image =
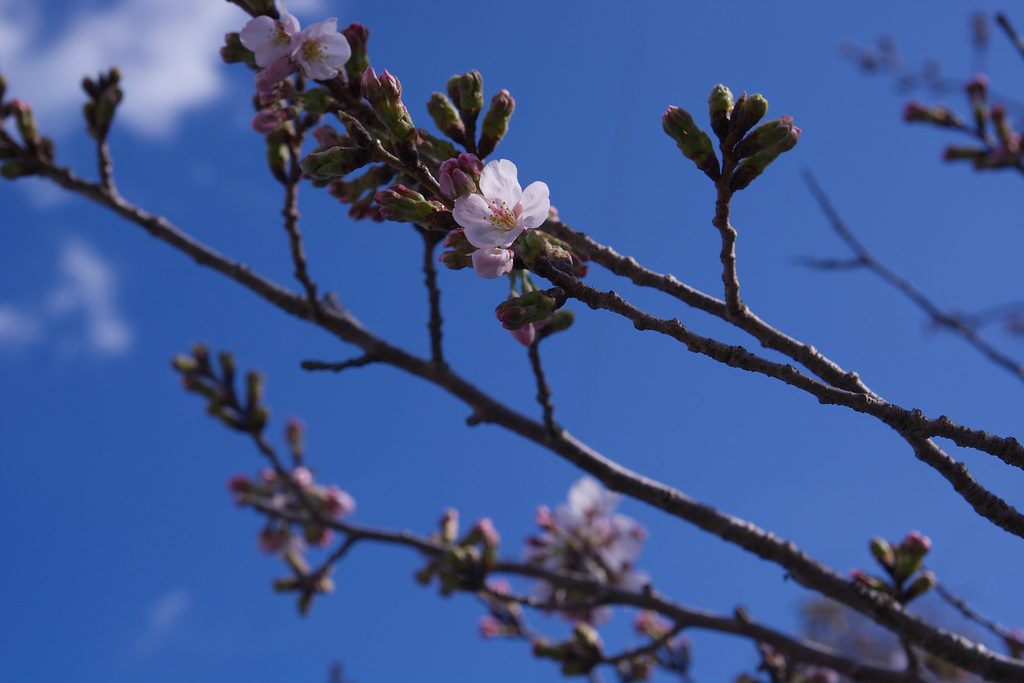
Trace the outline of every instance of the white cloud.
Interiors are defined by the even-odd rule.
[[[59,264],[61,280],[46,298],[46,309],[51,318],[61,318],[80,310],[85,316],[87,346],[102,354],[115,355],[125,351],[131,346],[132,332],[116,308],[116,280],[112,267],[90,247],[80,240],[70,240],[62,246]]]
[[[95,76],[117,64],[122,70],[125,95],[117,118],[144,135],[159,136],[173,131],[183,113],[214,100],[223,87],[219,50],[226,32],[240,29],[247,17],[239,8],[221,0],[117,0],[113,5],[72,14],[63,30],[54,36],[45,16],[68,11],[50,1],[27,3],[17,0],[0,0],[0,64],[9,82],[8,93],[31,103],[43,128],[77,126],[84,97],[80,84],[83,76]]]
[[[42,334],[42,325],[38,317],[27,311],[22,310],[10,304],[0,302],[0,347],[9,350],[14,350],[30,344],[40,338]]]
[[[148,611],[146,622],[143,630],[132,645],[131,653],[135,659],[145,659],[157,652],[174,632],[191,606],[192,600],[190,595],[185,589],[175,589],[168,592],[152,603]]]
[[[116,276],[112,267],[91,247],[82,240],[72,239],[62,244],[57,264],[58,276],[55,283],[36,305],[17,306],[12,303],[0,301],[0,350],[13,351],[60,336],[61,346],[72,351],[84,348],[100,355],[113,356],[126,352],[131,346],[133,335],[131,328],[122,316],[117,307]],[[72,327],[70,332],[63,331],[68,327],[61,324],[68,320],[84,322],[84,332]]]

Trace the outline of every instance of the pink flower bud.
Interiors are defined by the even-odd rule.
[[[291,474],[292,480],[295,484],[301,488],[306,488],[312,485],[313,481],[313,476],[310,470],[303,466],[295,468]]]
[[[478,624],[479,629],[482,637],[487,638],[493,638],[503,635],[504,629],[502,622],[492,615],[485,615],[480,617]]]
[[[352,496],[335,485],[330,485],[321,492],[322,498],[323,511],[327,514],[337,519],[352,514],[356,508],[356,502]]]

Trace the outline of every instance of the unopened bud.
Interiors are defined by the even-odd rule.
[[[767,166],[781,154],[796,146],[802,130],[792,126],[792,121],[790,117],[784,117],[778,121],[789,119],[788,123],[781,128],[781,134],[778,138],[772,137],[772,140],[778,139],[771,146],[764,148],[741,161],[734,173],[729,187],[734,192],[745,188],[765,170]]]
[[[402,88],[398,79],[384,69],[378,79],[373,67],[367,67],[363,74],[361,89],[363,96],[371,105],[378,118],[391,134],[393,139],[397,142],[412,143],[416,137],[416,131],[408,112],[401,99]]]
[[[453,250],[456,254],[468,256],[478,249],[477,247],[471,244],[466,236],[463,228],[457,228],[450,231],[442,244],[444,248]]]
[[[438,129],[458,144],[465,144],[465,129],[458,112],[450,99],[440,92],[434,92],[427,104],[428,111]]]
[[[474,155],[467,153],[462,153],[456,158],[451,158],[442,163],[439,172],[439,183],[442,193],[451,199],[455,199],[466,194],[476,193],[479,179],[483,166],[482,162]]]
[[[730,122],[730,115],[733,109],[734,102],[732,93],[725,85],[718,84],[713,89],[709,97],[709,110],[712,129],[720,139],[724,139],[729,132]]]
[[[741,138],[745,134],[765,116],[768,110],[768,103],[758,92],[749,97],[742,97],[734,109],[731,119],[731,131],[737,138]]]
[[[459,518],[458,511],[453,508],[447,508],[439,521],[439,525],[441,530],[441,538],[444,543],[453,543],[458,534]]]
[[[367,150],[357,147],[333,147],[324,151],[310,153],[299,162],[300,169],[315,180],[328,180],[342,177],[364,166],[370,162],[370,155]]]
[[[28,104],[18,98],[9,104],[10,110],[14,117],[21,138],[28,147],[33,148],[38,144],[39,138],[38,132],[31,108]]]
[[[11,160],[3,163],[0,167],[0,176],[9,179],[13,179],[24,176],[32,175],[36,172],[33,166],[25,162],[18,160]]]
[[[903,594],[904,601],[907,602],[931,590],[937,583],[937,579],[933,572],[928,571],[923,573],[916,579],[910,585]]]
[[[435,214],[446,210],[444,206],[435,201],[428,201],[420,194],[401,185],[395,185],[387,189],[377,192],[374,198],[380,208],[380,213],[383,218],[398,222],[429,223]]]
[[[345,37],[351,49],[351,56],[345,64],[345,70],[350,82],[359,82],[369,63],[367,52],[367,46],[369,31],[365,25],[354,22],[340,31]]]
[[[243,62],[253,68],[257,67],[253,52],[247,48],[241,43],[238,31],[225,34],[224,41],[224,45],[220,49],[220,53],[222,60],[226,63],[232,63]]]
[[[440,255],[438,260],[447,268],[451,270],[459,270],[469,268],[473,268],[472,256],[459,254],[453,251],[445,251]]]
[[[915,122],[919,121],[932,123],[940,126],[957,128],[964,125],[958,116],[941,105],[930,107],[918,101],[911,101],[905,105],[903,113],[903,119],[908,122]]]
[[[662,118],[664,131],[676,141],[679,148],[685,157],[694,161],[698,168],[716,182],[720,177],[720,168],[718,159],[714,152],[713,144],[709,136],[697,127],[689,113],[680,108],[670,106]]]
[[[246,377],[247,397],[248,405],[251,407],[258,405],[262,399],[264,391],[264,379],[262,374],[256,371],[249,371]]]
[[[184,354],[177,354],[172,360],[172,367],[179,372],[188,373],[196,371],[199,367],[194,358]]]
[[[287,183],[286,169],[291,157],[288,145],[274,132],[266,137],[266,156],[269,168],[274,176],[282,183]]]
[[[474,117],[483,109],[483,82],[481,74],[475,70],[463,74],[459,77],[458,84],[459,96],[458,105],[461,111],[469,114],[470,116]]]
[[[892,570],[895,566],[895,554],[889,543],[880,537],[874,537],[869,545],[872,553],[882,566],[888,570]]]
[[[481,137],[478,147],[479,157],[484,158],[493,152],[499,142],[507,134],[509,121],[515,107],[515,102],[508,90],[503,89],[492,98],[490,107],[482,122],[481,131]]]
[[[495,309],[495,315],[502,323],[503,329],[518,330],[530,323],[535,323],[549,318],[565,301],[565,295],[560,288],[554,288],[550,290],[535,290],[517,297],[513,297],[498,305]]]

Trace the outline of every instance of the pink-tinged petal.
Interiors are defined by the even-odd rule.
[[[337,18],[332,18],[308,27],[302,31],[298,38],[297,44],[292,52],[292,58],[300,63],[307,76],[316,80],[327,80],[334,77],[338,69],[351,57],[351,49],[345,37],[337,31]]]
[[[513,330],[509,332],[518,342],[527,347],[531,346],[535,340],[537,335],[537,331],[533,323],[526,325],[519,330]]]
[[[258,93],[263,94],[268,94],[273,92],[276,85],[283,80],[294,71],[295,66],[286,55],[270,63],[256,74],[255,79],[255,86]]]
[[[480,174],[479,186],[484,196],[504,202],[511,208],[520,201],[522,190],[517,178],[517,169],[513,162],[505,159],[488,162]]]
[[[523,193],[521,201],[522,207],[519,219],[519,225],[525,229],[532,229],[540,226],[547,218],[550,207],[549,188],[545,183],[538,181],[529,185]]]
[[[275,20],[263,14],[249,21],[239,34],[240,40],[245,47],[253,51],[255,60],[258,66],[263,67],[268,65],[275,60],[287,55],[293,50],[296,38],[299,32],[298,23],[291,15],[283,14],[281,20]]]
[[[463,227],[466,238],[472,245],[482,249],[498,247],[503,248],[509,247],[523,230],[518,227],[511,228],[496,214],[494,205],[480,194],[468,194],[456,199],[453,215],[457,223]]]
[[[511,272],[513,259],[512,252],[506,249],[495,248],[493,249],[479,249],[471,254],[474,269],[478,276],[488,279],[493,279]]]

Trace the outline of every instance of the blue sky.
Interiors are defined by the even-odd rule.
[[[300,620],[291,598],[272,594],[269,582],[285,571],[255,548],[258,517],[233,507],[224,487],[228,476],[263,465],[249,442],[206,417],[198,400],[182,391],[168,361],[196,340],[236,352],[240,366],[265,370],[276,439],[288,414],[307,421],[310,465],[359,501],[355,521],[428,533],[445,506],[458,507],[464,520],[492,516],[508,555],[519,556],[537,504],[556,505],[580,473],[554,456],[492,426],[465,427],[466,408],[423,383],[381,366],[322,376],[299,369],[301,359],[342,360],[357,354],[87,202],[28,178],[0,185],[4,234],[0,256],[0,422],[5,432],[0,508],[9,521],[0,560],[0,679],[15,681],[318,681],[338,659],[353,680],[557,680],[555,667],[532,659],[523,643],[482,641],[475,627],[481,608],[465,595],[444,599],[411,581],[420,559],[391,547],[360,547],[336,572],[337,591]],[[992,3],[702,3],[535,3],[383,3],[306,0],[289,4],[304,25],[331,16],[369,26],[371,63],[397,75],[416,124],[431,128],[424,102],[453,74],[480,69],[488,96],[507,87],[517,102],[510,133],[494,156],[515,161],[523,184],[543,179],[564,221],[652,268],[721,297],[713,188],[660,130],[666,106],[684,106],[702,123],[708,94],[716,83],[766,96],[772,117],[788,113],[803,131],[801,142],[733,201],[742,296],[759,316],[832,358],[890,401],[1006,436],[1020,433],[1023,386],[953,336],[929,331],[921,312],[865,272],[819,273],[796,266],[798,256],[847,257],[799,176],[810,168],[867,247],[943,305],[969,311],[1021,298],[1020,176],[940,164],[941,149],[955,138],[898,120],[905,97],[884,77],[867,77],[840,56],[840,44],[893,36],[911,65],[935,55],[951,77],[972,76],[967,24],[971,11],[1004,9]],[[629,467],[783,536],[841,572],[870,565],[866,543],[876,534],[896,540],[917,528],[934,540],[930,566],[947,585],[1004,625],[1021,623],[1021,543],[983,521],[886,426],[765,378],[720,366],[610,315],[575,305],[577,324],[543,348],[559,421],[578,437]],[[95,166],[80,118],[80,78],[118,64],[126,93],[111,139],[119,188],[126,198],[284,284],[295,287],[280,216],[281,190],[262,165],[261,138],[250,129],[251,73],[218,60],[222,33],[242,28],[244,14],[221,0],[116,0],[77,2],[0,0],[0,65],[10,93],[34,105],[42,132],[56,139],[58,161],[92,178]],[[308,187],[302,190],[302,223],[313,276],[377,333],[420,354],[428,351],[418,243],[406,225],[353,223],[333,199]],[[792,632],[805,591],[784,580],[781,570],[657,511],[629,501],[621,507],[651,531],[640,564],[661,591],[680,602],[728,613],[742,603],[756,619]],[[441,274],[449,358],[460,372],[517,408],[538,415],[527,355],[492,318],[506,285],[447,270]],[[653,292],[638,292],[593,267],[590,283],[726,342],[758,347],[751,337]],[[757,665],[754,648],[743,640],[693,632],[696,680],[724,680]],[[1011,504],[1020,499],[1020,475],[990,457],[940,444]],[[1002,36],[994,34],[990,73],[994,89],[1012,95],[1024,64]],[[1021,340],[992,329],[988,338],[1010,355],[1024,356]],[[629,615],[619,615],[605,637],[610,645],[628,642]],[[558,621],[536,616],[533,625],[559,633]]]

